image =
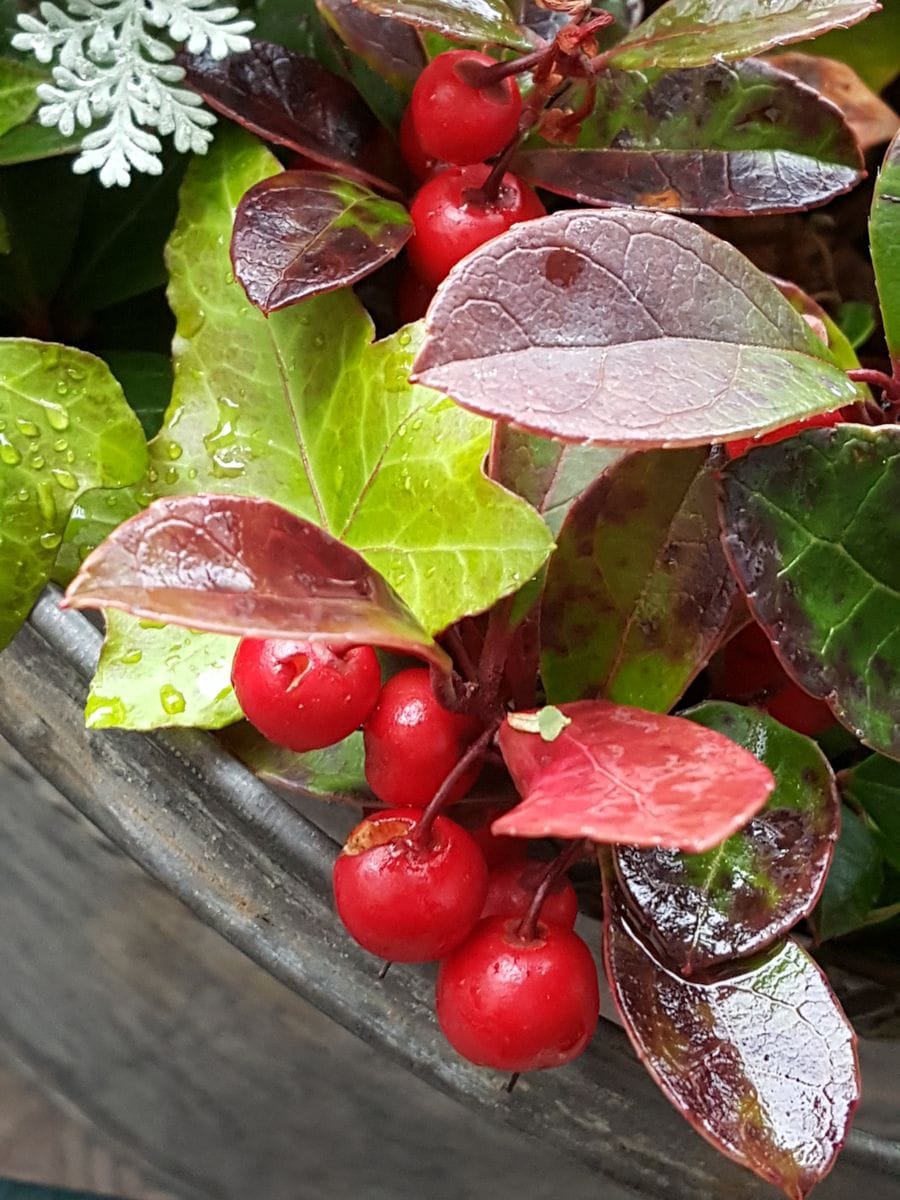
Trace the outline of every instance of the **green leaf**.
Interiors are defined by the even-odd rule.
[[[836,315],[836,324],[854,351],[858,349],[866,343],[875,331],[877,327],[877,322],[873,306],[865,301],[846,301],[841,304]]]
[[[46,80],[47,72],[32,64],[23,61],[0,57],[0,138],[10,130],[26,121],[38,107],[39,101],[36,90],[38,84]]]
[[[534,712],[515,712],[508,714],[508,720],[510,727],[519,731],[536,734],[545,742],[553,742],[572,722],[571,718],[566,716],[561,710],[551,705],[547,705]]]
[[[608,470],[572,508],[558,538],[558,549],[549,563],[542,610],[542,675],[548,699],[555,703],[597,696],[662,712],[669,710],[710,656],[728,622],[736,589],[720,546],[715,481],[705,466],[706,449],[652,451],[629,456]]]
[[[173,372],[170,358],[162,354],[146,351],[111,350],[103,353],[103,357],[122,386],[129,404],[138,416],[148,438],[153,437],[159,432],[172,390]]]
[[[54,126],[47,127],[40,125],[35,118],[12,129],[0,139],[0,167],[16,165],[76,153],[80,148],[83,136],[82,132],[66,137]]]
[[[845,805],[842,810],[840,835],[821,899],[811,919],[818,938],[823,941],[851,932],[865,923],[866,918],[875,905],[883,883],[883,860],[875,837],[864,821]]]
[[[0,575],[0,648],[14,635],[49,577],[71,508],[81,493],[91,488],[124,486],[135,482],[146,468],[146,444],[139,425],[104,362],[84,352],[52,344],[13,339],[0,341],[0,548],[4,568]]]
[[[459,41],[477,43],[487,42],[525,51],[534,50],[534,43],[514,20],[510,9],[503,0],[359,0],[362,8],[386,17],[393,17],[423,29],[432,31]]]
[[[777,46],[810,38],[839,26],[848,26],[862,20],[878,8],[877,0],[669,0],[618,45],[608,60],[619,68],[634,70],[657,67],[697,67],[719,60],[746,58]]]
[[[373,804],[375,800],[368,788],[364,770],[365,755],[362,732],[357,732],[335,745],[316,751],[297,753],[271,743],[247,723],[241,723],[222,736],[225,746],[263,781],[290,796],[309,797],[356,804]]]
[[[876,92],[882,91],[900,72],[900,5],[894,0],[887,0],[880,11],[870,16],[863,25],[832,30],[810,43],[796,46],[795,50],[839,60],[853,68],[866,84]]]
[[[839,719],[865,743],[894,757],[900,757],[900,535],[900,427],[872,428],[847,424],[830,429],[812,430],[775,445],[761,447],[730,463],[723,474],[723,508],[726,548],[755,618],[765,627],[785,668],[808,692],[827,702]]]
[[[842,794],[847,801],[861,809],[870,817],[875,827],[874,832],[885,858],[895,870],[900,871],[900,763],[880,755],[871,755],[859,764],[841,773],[839,779]]]
[[[52,581],[63,587],[67,586],[77,573],[88,554],[92,551],[123,522],[141,510],[141,506],[136,497],[136,489],[128,487],[109,489],[96,489],[86,492],[77,499],[72,507],[51,574]]]
[[[106,638],[99,666],[92,682],[85,712],[87,728],[123,727],[147,731],[161,726],[196,726],[213,730],[232,723],[243,717],[229,680],[238,638],[200,633],[137,619],[116,610],[106,610]]]
[[[900,363],[900,132],[889,146],[876,183],[869,225],[871,251],[882,312],[885,336],[892,359]]]

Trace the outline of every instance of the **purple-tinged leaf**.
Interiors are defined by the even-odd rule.
[[[516,22],[505,0],[358,0],[362,8],[385,17],[394,18],[421,29],[432,31],[457,41],[476,43],[490,43],[526,51],[534,49],[534,42],[526,30]]]
[[[499,730],[499,747],[523,802],[492,825],[494,833],[523,837],[587,838],[593,841],[671,847],[697,852],[708,850],[739,829],[762,808],[775,785],[771,772],[750,753],[721,734],[692,722],[604,701],[586,701],[558,706],[571,721],[550,744],[534,734],[519,732],[506,720]]]
[[[721,702],[703,704],[680,715],[717,731],[749,750],[772,771],[777,784],[766,805],[743,829],[704,854],[691,855],[669,850],[617,846],[615,860],[619,882],[644,924],[653,943],[680,973],[693,975],[730,959],[754,955],[781,938],[815,906],[825,881],[838,835],[839,805],[833,772],[817,744],[754,709]]]
[[[658,67],[697,67],[719,60],[745,58],[777,46],[812,38],[829,30],[852,25],[879,9],[878,0],[669,0],[622,41],[608,60],[621,69],[640,70]]]
[[[368,788],[364,772],[364,745],[361,731],[354,733],[339,743],[321,750],[297,753],[271,743],[245,721],[218,735],[229,751],[265,782],[288,797],[294,797],[302,800],[312,796],[322,800],[361,805],[377,803]]]
[[[848,423],[834,428],[811,430],[781,443],[756,449],[729,464],[722,477],[722,511],[726,550],[756,620],[765,628],[785,669],[806,691],[827,702],[836,716],[867,745],[900,759],[900,540],[896,515],[900,508],[900,427],[869,428]]]
[[[548,699],[553,703],[597,696],[662,712],[669,711],[711,656],[730,620],[737,589],[720,544],[716,483],[705,464],[706,449],[652,452],[630,455],[604,473],[573,506],[557,538],[557,549],[549,563],[541,616],[543,681]]]
[[[348,49],[359,57],[378,75],[398,91],[408,93],[426,64],[426,57],[420,40],[413,29],[403,22],[377,15],[351,0],[316,0],[316,6],[324,19]]]
[[[313,296],[350,285],[372,273],[399,253],[413,230],[406,208],[338,175],[315,171],[288,171],[259,182],[243,196],[236,210],[230,253],[235,273],[252,303],[267,314]]]
[[[329,72],[314,60],[269,42],[253,41],[250,51],[215,61],[210,55],[192,56],[182,53],[178,59],[186,72],[186,82],[204,97],[209,106],[266,140],[292,149],[327,167],[370,185],[396,191],[397,182],[404,177],[398,152],[392,140],[351,85]]]
[[[718,1150],[785,1192],[791,1200],[802,1200],[831,1168],[846,1138],[860,1092],[855,1036],[818,966],[791,940],[764,958],[750,961],[729,977],[703,983],[686,980],[664,966],[641,939],[617,886],[607,889],[604,951],[607,974],[626,1031],[645,1067],[675,1108]]]
[[[870,218],[870,232],[871,252],[882,313],[885,336],[894,365],[900,365],[900,132],[889,145],[877,180]]]
[[[698,69],[642,72],[608,71],[599,77],[596,109],[581,125],[574,145],[561,147],[535,136],[516,157],[514,168],[533,183],[586,204],[636,206],[687,213],[727,216],[786,212],[816,206],[853,187],[864,175],[862,156],[852,132],[838,108],[790,74],[754,59],[736,63],[718,63]]]
[[[253,637],[276,637],[326,641],[334,645],[367,643],[422,657],[444,670],[450,664],[445,653],[426,635],[398,595],[357,553],[314,525],[269,502],[242,497],[204,494],[160,499],[116,529],[87,559],[66,594],[65,605],[72,608],[117,608],[137,616],[202,631]]]
[[[771,282],[733,247],[692,224],[666,214],[614,209],[605,211],[568,211],[518,225],[478,249],[454,267],[429,308],[425,342],[414,364],[414,379],[449,395],[468,408],[538,433],[573,442],[650,448],[698,445],[767,430],[854,401],[858,390],[828,358],[828,351]]]

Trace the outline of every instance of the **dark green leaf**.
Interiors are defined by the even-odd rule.
[[[732,959],[758,953],[780,938],[814,907],[822,888],[838,834],[839,803],[831,768],[816,744],[756,710],[722,702],[710,702],[679,714],[720,732],[750,751],[773,772],[777,785],[763,810],[742,830],[705,854],[689,855],[676,851],[618,847],[615,856],[620,882],[661,952],[685,976]]]
[[[877,328],[877,319],[872,305],[863,301],[846,301],[841,304],[836,315],[836,324],[847,339],[852,349],[857,350],[867,342]]]
[[[817,936],[822,941],[837,937],[859,928],[875,905],[881,890],[884,875],[883,860],[876,838],[863,820],[846,805],[842,807],[840,836],[821,899],[812,919]]]
[[[510,9],[503,0],[358,0],[363,8],[383,16],[396,18],[422,29],[430,30],[458,41],[477,43],[488,42],[526,51],[534,49],[534,42],[514,20]]]
[[[885,858],[895,870],[900,871],[900,763],[880,755],[871,755],[859,764],[841,773],[839,777],[842,794],[846,800],[865,811],[875,825],[875,833]]]
[[[877,0],[670,0],[635,29],[614,51],[609,60],[618,67],[631,70],[659,67],[697,67],[719,60],[745,58],[777,46],[814,37],[829,30],[854,24],[878,9]]]
[[[570,510],[548,568],[542,611],[542,675],[548,699],[554,703],[597,696],[657,711],[668,711],[707,662],[728,623],[737,588],[720,547],[715,480],[705,466],[705,449],[678,451],[655,451],[631,455],[605,472]]]
[[[54,126],[47,127],[40,125],[35,118],[14,128],[0,138],[0,166],[11,166],[76,153],[80,148],[83,135],[81,131],[70,136],[65,136]]]
[[[894,361],[900,364],[900,132],[889,145],[876,185],[870,220],[870,235],[871,251],[881,306],[884,328],[889,351]]]
[[[222,736],[228,749],[265,782],[288,795],[303,797],[314,796],[321,799],[357,804],[376,803],[365,780],[363,736],[359,731],[335,745],[322,750],[298,754],[269,742],[247,723],[241,723]]]
[[[136,497],[136,489],[132,487],[109,489],[93,489],[82,494],[73,504],[51,574],[52,581],[63,587],[67,586],[78,572],[84,559],[120,524],[141,510],[141,506]]]
[[[900,72],[900,7],[895,0],[885,0],[881,10],[868,17],[864,24],[830,31],[812,42],[796,48],[809,54],[823,55],[847,63],[876,92],[882,91]]]
[[[855,139],[838,109],[790,75],[758,60],[685,70],[636,72],[610,70],[600,75],[594,114],[581,124],[574,146],[558,146],[533,137],[514,161],[517,171],[542,187],[589,204],[632,205],[683,212],[728,215],[785,212],[822,203],[853,186],[863,175],[863,161]]]
[[[317,60],[328,69],[341,74],[342,66],[339,55],[335,50],[330,32],[317,8],[315,0],[256,0],[254,15],[254,37],[277,44],[297,53]]]
[[[171,359],[166,355],[145,351],[110,350],[104,353],[103,357],[122,386],[129,404],[138,416],[148,439],[159,433],[172,390],[173,376]]]
[[[26,121],[38,107],[39,101],[36,90],[38,84],[46,80],[47,72],[35,64],[20,60],[0,58],[0,138],[10,130]]]
[[[726,547],[756,619],[765,627],[784,666],[807,691],[828,703],[839,719],[869,746],[900,757],[900,526],[900,427],[871,428],[847,424],[830,429],[812,430],[775,445],[761,447],[730,463],[723,476]]]

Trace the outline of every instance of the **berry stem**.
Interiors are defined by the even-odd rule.
[[[847,371],[847,376],[851,381],[865,384],[882,390],[893,405],[900,405],[900,378],[890,376],[879,370],[868,368],[858,368]]]
[[[530,905],[517,930],[517,936],[524,941],[531,941],[535,939],[541,910],[548,893],[556,882],[585,852],[588,843],[582,838],[571,843],[551,862],[536,889]]]
[[[462,69],[457,68],[457,73],[470,85],[480,89],[489,88],[507,78],[524,73],[542,65],[545,61],[556,53],[555,44],[550,44],[530,53],[506,62],[498,62],[489,66],[476,63],[469,63]]]
[[[481,757],[495,735],[500,723],[498,718],[484,730],[481,734],[466,750],[445,778],[441,785],[423,812],[422,816],[410,834],[410,839],[415,846],[423,847],[427,845],[434,821],[441,812],[458,779]]]
[[[449,645],[452,655],[466,680],[470,682],[476,681],[478,677],[478,669],[468,651],[458,628],[454,626],[446,631],[445,638]]]

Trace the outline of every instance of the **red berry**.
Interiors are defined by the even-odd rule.
[[[724,448],[728,458],[732,460],[759,446],[777,443],[797,435],[808,429],[822,427],[831,427],[845,421],[845,416],[840,408],[830,412],[817,414],[781,427],[759,437],[739,439],[726,443]]]
[[[424,316],[434,294],[434,287],[421,281],[410,268],[406,267],[402,272],[399,279],[397,293],[397,315],[401,324],[406,324],[418,320]]]
[[[480,922],[463,944],[440,964],[436,995],[438,1021],[447,1039],[462,1056],[479,1065],[514,1073],[562,1065],[579,1056],[588,1045],[599,1018],[599,994],[596,968],[588,947],[574,932],[560,925],[540,924],[533,940],[518,937],[518,920],[493,916]]]
[[[380,694],[381,672],[377,656],[371,646],[333,647],[319,643],[244,638],[240,642],[233,661],[232,681],[238,701],[247,719],[269,740],[298,752],[326,747],[342,740],[359,727],[372,711]]]
[[[427,181],[414,196],[410,208],[414,231],[407,247],[410,263],[417,274],[425,281],[437,286],[455,264],[480,245],[504,232],[518,222],[545,215],[545,209],[532,189],[510,172],[505,173],[497,197],[487,201],[480,189],[490,174],[490,166],[478,164],[471,166],[450,168]]]
[[[492,869],[489,874],[487,894],[481,917],[503,916],[509,918],[525,916],[532,902],[536,890],[547,871],[547,864],[535,861],[524,863],[510,863]],[[574,889],[568,879],[560,878],[553,884],[544,901],[539,916],[542,923],[562,925],[569,929],[574,926],[578,910],[578,900]]]
[[[765,710],[780,723],[795,731],[808,736],[814,736],[823,732],[835,723],[835,717],[826,703],[810,695],[791,680],[781,688],[765,705]]]
[[[493,835],[490,828],[492,821],[506,809],[496,809],[483,821],[469,831],[481,849],[490,870],[508,864],[520,865],[527,859],[527,839]]]
[[[469,745],[481,731],[481,725],[471,717],[450,712],[439,703],[431,688],[429,670],[422,668],[409,668],[392,677],[384,686],[377,704],[364,726],[366,779],[375,795],[386,804],[407,807],[423,807],[427,805]],[[459,800],[473,786],[482,765],[476,762],[457,782],[448,802]]]
[[[399,131],[399,144],[402,156],[411,174],[418,180],[422,182],[428,178],[441,165],[437,159],[427,154],[421,145],[412,117],[410,108],[408,106],[401,119]]]
[[[350,935],[370,953],[392,961],[422,962],[440,959],[464,940],[478,919],[487,889],[487,867],[475,842],[458,824],[441,815],[436,818],[426,845],[420,846],[411,834],[422,814],[418,809],[392,809],[370,816],[353,830],[334,866],[333,883],[337,910]]]
[[[419,142],[425,154],[435,159],[461,165],[476,163],[500,153],[516,134],[522,110],[522,99],[516,82],[511,76],[488,87],[476,87],[468,76],[470,68],[495,66],[494,61],[486,55],[468,50],[456,50],[440,54],[423,70],[414,87],[408,111]]]

